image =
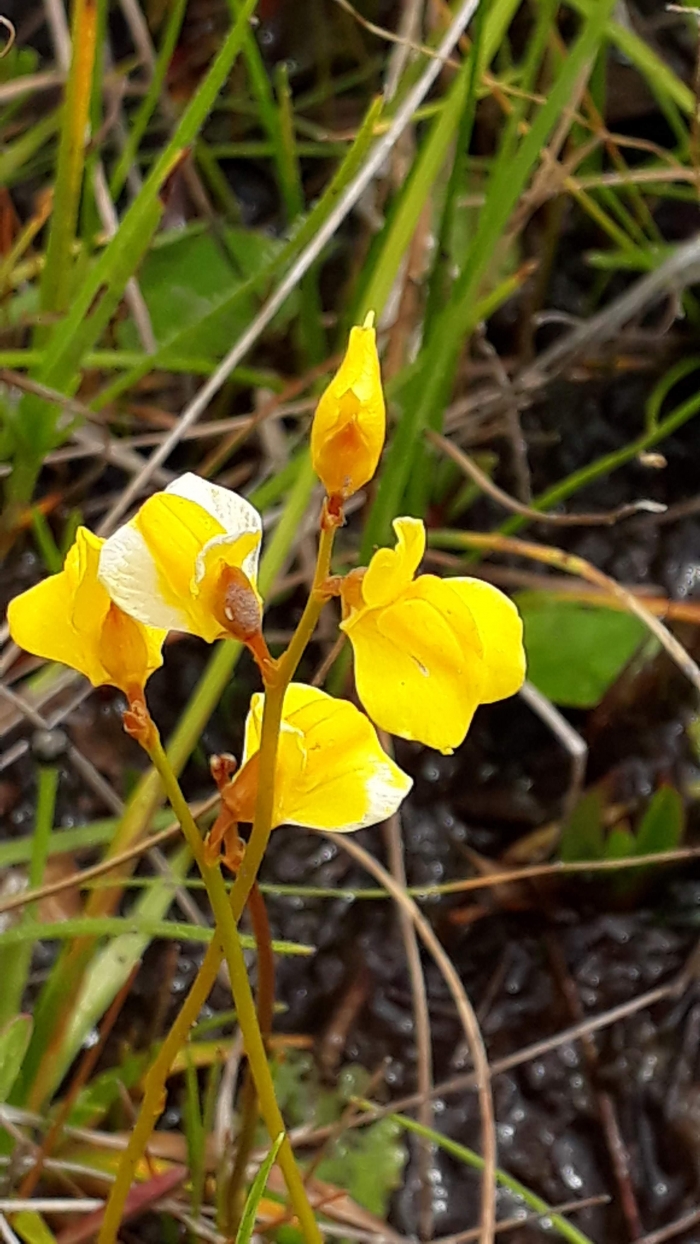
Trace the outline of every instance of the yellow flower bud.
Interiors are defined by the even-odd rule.
[[[148,678],[162,663],[162,647],[166,631],[143,625],[125,614],[113,603],[97,576],[100,552],[104,541],[82,526],[76,533],[76,540],[66,557],[63,570],[41,582],[11,601],[8,610],[8,624],[13,639],[21,647],[35,655],[67,665],[84,675],[95,686],[110,684],[122,690],[130,700],[142,692]]]
[[[345,500],[356,492],[374,476],[383,447],[386,430],[386,417],[374,326],[374,315],[370,311],[363,326],[352,328],[346,354],[337,373],[324,392],[317,406],[311,430],[311,452],[314,469],[324,485],[329,496]]]

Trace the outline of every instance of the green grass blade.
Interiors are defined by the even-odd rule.
[[[547,1218],[558,1235],[572,1244],[594,1244],[587,1236],[561,1215],[551,1210],[547,1203],[519,1181],[502,1170],[497,1168],[495,1175],[497,1184],[506,1188],[520,1198],[530,1210]],[[404,1115],[394,1113],[390,1117],[400,1124],[404,1129],[424,1138],[469,1167],[481,1171],[484,1166],[483,1159],[472,1150]],[[361,1103],[367,1107],[370,1103]]]
[[[18,926],[7,931],[11,935],[19,935],[14,951],[0,938],[0,978],[2,985],[0,992],[0,1028],[16,1016],[22,1005],[30,969],[32,953],[32,941],[36,939],[37,926],[35,913],[30,907],[24,911]],[[37,888],[42,883],[54,820],[59,774],[58,768],[40,765],[34,831],[32,837],[28,884],[30,889]]]
[[[179,942],[208,945],[214,935],[212,927],[169,920],[155,915],[142,915],[137,911],[131,915],[120,917],[75,917],[55,922],[17,926],[0,933],[0,948],[16,948],[41,941],[65,941],[80,937],[110,938],[135,937],[146,947],[152,939],[174,940]],[[183,870],[179,863],[172,882],[155,880],[147,893],[145,900],[151,910],[160,911],[171,906],[174,886]],[[314,948],[304,944],[278,939],[272,941],[273,951],[283,956],[313,956]],[[241,941],[246,949],[255,950],[256,942],[251,935],[241,934]],[[185,870],[190,861],[184,860]]]
[[[236,1237],[236,1244],[250,1244],[255,1229],[259,1205],[264,1195],[268,1179],[284,1137],[282,1132],[276,1139],[265,1159],[258,1171],[248,1194],[240,1224]]]
[[[490,267],[511,215],[554,126],[560,117],[586,68],[592,64],[605,33],[606,23],[615,0],[599,0],[562,64],[543,104],[515,153],[496,163],[470,252],[451,299],[436,323],[434,332],[419,361],[418,375],[406,397],[403,413],[385,462],[376,499],[365,531],[363,554],[375,543],[382,543],[389,537],[391,520],[398,512],[420,448],[424,427],[441,425],[442,416],[452,385],[458,358],[465,340],[476,325],[474,308],[479,289]]]
[[[257,0],[243,0],[239,18],[227,36],[213,64],[183,114],[172,137],[156,161],[140,192],[126,213],[118,230],[75,294],[68,314],[52,333],[43,361],[36,374],[37,379],[63,392],[72,393],[77,386],[82,358],[98,341],[120,301],[127,282],[134,272],[156,229],[162,213],[160,194],[165,181],[194,139],[212,109],[248,34],[248,22]],[[15,467],[8,489],[9,498],[15,505],[28,502],[45,452],[55,441],[57,430],[57,412],[51,404],[27,397],[20,403],[13,427],[17,444]]]
[[[289,266],[308,243],[328,216],[347,185],[352,181],[370,148],[382,109],[382,101],[378,98],[370,106],[353,144],[323,194],[304,221],[299,225],[290,241],[268,266],[255,277],[241,284],[230,296],[187,329],[188,336],[195,324],[201,330],[205,330],[209,318],[225,309],[230,310],[253,293],[263,289],[276,275]],[[152,355],[145,356],[99,394],[92,404],[92,408],[98,411],[113,401],[123,392],[129,389],[153,369],[170,368],[179,351],[179,343],[184,334],[177,334]]]
[[[169,65],[176,47],[183,21],[187,0],[174,0],[169,14],[162,42],[147,91],[136,113],[122,153],[112,175],[110,183],[110,195],[116,201],[119,197],[127,179],[130,170],[135,163],[139,147],[160,99]]]
[[[396,206],[392,212],[388,227],[383,231],[381,247],[360,300],[355,322],[362,322],[370,309],[381,314],[428,198],[433,193],[434,185],[462,116],[470,88],[473,65],[472,58],[468,58],[462,66],[446,97],[444,104],[433,125]]]
[[[71,27],[72,59],[67,85],[57,163],[53,210],[41,287],[41,307],[44,312],[54,313],[64,311],[69,301],[73,267],[72,247],[75,240],[85,160],[86,130],[90,106],[98,27],[98,0],[75,0]]]

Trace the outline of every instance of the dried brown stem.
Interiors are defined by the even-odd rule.
[[[325,833],[322,835],[343,849],[386,888],[399,906],[409,917],[418,935],[440,970],[454,1002],[469,1046],[475,1070],[475,1078],[482,1124],[482,1155],[484,1164],[482,1175],[482,1202],[479,1239],[480,1244],[491,1244],[495,1228],[496,1131],[488,1059],[476,1015],[453,963],[438,940],[432,928],[406,891],[379,862],[349,836]]]

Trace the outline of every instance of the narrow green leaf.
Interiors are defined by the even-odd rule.
[[[369,150],[382,109],[382,101],[376,98],[370,106],[354,141],[337,171],[321,197],[298,227],[290,240],[262,271],[235,289],[216,307],[206,312],[197,322],[197,332],[207,335],[215,317],[236,312],[251,295],[260,293],[274,276],[288,266],[310,240],[331,211],[343,191],[353,178]],[[98,412],[123,392],[129,389],[153,369],[162,367],[171,368],[182,348],[183,343],[179,334],[169,338],[155,354],[143,357],[136,363],[131,364],[128,371],[104,389],[92,403],[92,408]]]
[[[19,1014],[7,1023],[0,1031],[0,1103],[6,1103],[18,1075],[31,1037],[33,1025],[32,1017],[27,1014]]]
[[[57,1244],[56,1238],[41,1215],[35,1211],[25,1209],[14,1214],[12,1220],[12,1228],[26,1244]]]
[[[682,797],[676,789],[669,785],[663,785],[653,795],[646,810],[636,835],[635,853],[639,855],[653,854],[676,849],[681,844],[685,830],[685,812]]]
[[[269,1176],[284,1138],[284,1133],[279,1134],[256,1175],[247,1197],[235,1244],[250,1244],[255,1229],[259,1205],[264,1195]]]
[[[551,1226],[548,1232],[555,1233],[570,1244],[594,1244],[587,1236],[560,1214],[551,1209],[549,1205],[518,1180],[498,1167],[495,1174],[497,1184],[508,1189],[522,1200],[529,1209],[543,1216]],[[483,1158],[465,1146],[418,1122],[404,1115],[393,1114],[388,1117],[399,1122],[404,1129],[414,1134],[425,1138],[458,1161],[474,1169],[482,1171],[484,1166]]]
[[[627,859],[635,854],[635,839],[632,831],[623,826],[617,826],[610,831],[604,845],[604,858],[609,860],[622,859]]]
[[[67,81],[55,180],[54,203],[41,286],[41,307],[44,312],[62,312],[68,304],[73,270],[72,252],[81,194],[86,148],[86,131],[91,95],[97,36],[98,16],[96,0],[75,0],[72,9],[71,44],[73,50],[70,70]],[[38,335],[43,338],[47,331],[42,326]]]
[[[183,114],[172,137],[156,161],[140,192],[127,211],[119,227],[73,297],[69,312],[53,331],[36,378],[66,394],[74,392],[79,382],[81,363],[86,353],[95,346],[118,306],[128,281],[133,274],[148,246],[162,215],[163,205],[159,197],[164,183],[194,139],[212,108],[249,32],[249,19],[257,0],[242,0],[238,19],[226,38],[213,64]],[[44,453],[60,438],[58,413],[54,405],[27,395],[20,403],[13,427],[16,443],[14,470],[8,485],[8,497],[16,506],[30,499]]]
[[[373,310],[380,316],[395,280],[400,266],[427,200],[433,193],[435,183],[464,110],[470,87],[473,65],[471,56],[464,62],[423,145],[397,203],[392,211],[388,226],[383,232],[381,246],[359,304],[356,319],[358,323],[363,321],[367,312]]]
[[[80,937],[135,937],[147,943],[154,938],[204,944],[208,944],[214,936],[214,930],[208,926],[202,926],[136,914],[122,917],[76,917],[55,922],[15,926],[0,933],[0,947],[18,947],[30,942],[71,940]],[[272,947],[277,954],[309,956],[314,954],[314,947],[282,940],[273,940]],[[161,886],[157,883],[146,892],[150,904],[170,905],[172,901],[172,887],[167,881],[162,884],[166,889],[161,898]],[[251,935],[240,934],[244,948],[254,950],[257,943]]]
[[[24,908],[18,924],[8,931],[21,933],[26,936],[19,941],[20,949],[11,952],[0,940],[0,978],[2,985],[0,992],[0,1025],[11,1019],[21,1009],[31,966],[32,942],[36,937],[36,918],[34,903]],[[38,787],[34,828],[32,836],[28,878],[29,889],[34,889],[42,883],[54,820],[59,774],[58,768],[41,765],[38,771]]]
[[[414,383],[405,399],[403,411],[387,455],[375,502],[365,531],[364,552],[375,543],[382,543],[389,538],[391,520],[398,512],[422,445],[421,437],[425,426],[439,427],[452,385],[458,358],[465,341],[476,325],[475,306],[482,282],[488,273],[509,220],[554,126],[560,119],[587,66],[591,65],[605,32],[605,26],[615,0],[597,0],[575,43],[570,47],[546,98],[516,150],[497,162],[489,181],[488,191],[470,251],[452,297],[436,321],[433,334],[421,353]]]
[[[110,196],[117,201],[127,179],[130,170],[135,163],[139,146],[160,98],[168,68],[175,50],[188,0],[174,0],[169,14],[162,42],[146,93],[134,117],[128,137],[110,182]]]
[[[582,796],[563,827],[559,847],[559,856],[562,861],[568,863],[602,859],[604,855],[603,817],[604,807],[603,795],[599,787],[594,787]]]

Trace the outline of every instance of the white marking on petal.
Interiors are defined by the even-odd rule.
[[[141,533],[133,524],[129,523],[119,529],[105,541],[100,553],[98,579],[107,590],[112,600],[125,612],[144,624],[161,629],[187,631],[189,627],[187,616],[164,599],[162,595],[155,562]]]
[[[368,800],[368,807],[360,828],[364,828],[379,823],[395,813],[413,786],[413,780],[396,765],[388,761],[378,765],[376,771],[369,779],[366,785]]]
[[[198,585],[204,577],[206,569],[206,555],[209,550],[219,545],[233,544],[242,534],[251,533],[262,535],[262,520],[260,514],[251,503],[237,493],[208,481],[192,473],[186,473],[168,485],[165,491],[196,503],[224,527],[224,533],[215,537],[204,545],[195,563],[194,586]],[[257,584],[257,575],[261,541],[244,559],[241,568],[253,585]]]
[[[168,484],[165,492],[188,499],[199,505],[223,526],[227,536],[237,537],[246,532],[255,532],[262,533],[262,520],[260,514],[251,503],[237,493],[202,478],[192,473],[187,473]]]

